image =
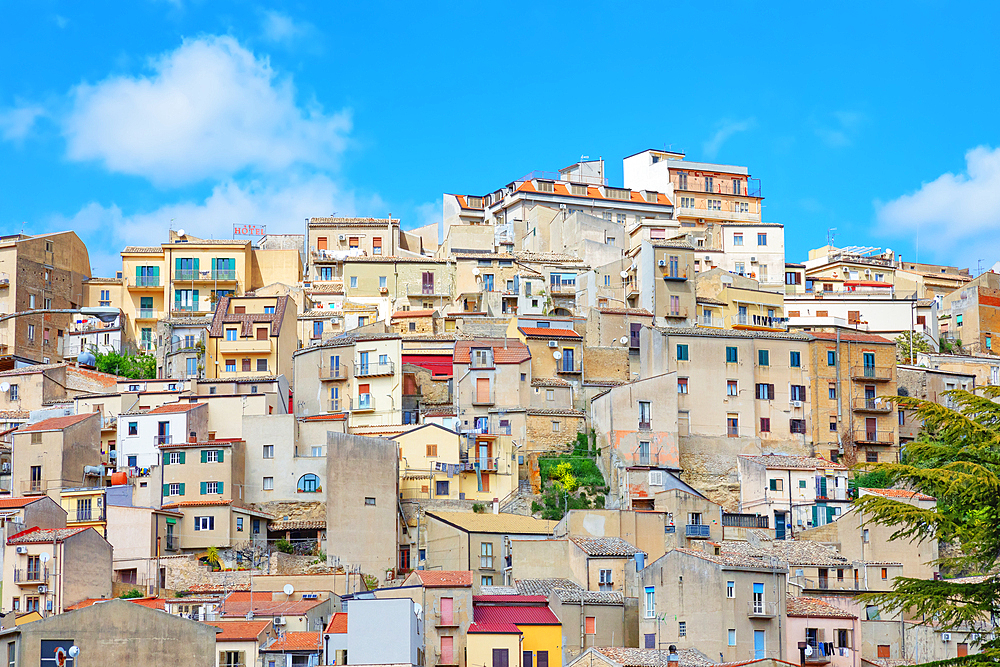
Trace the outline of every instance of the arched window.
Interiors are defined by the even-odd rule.
[[[321,490],[320,483],[320,478],[314,474],[310,473],[304,475],[299,479],[297,489],[300,492],[305,492],[309,493],[313,492],[317,492]]]

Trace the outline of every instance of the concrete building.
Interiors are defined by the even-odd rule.
[[[327,433],[337,422],[305,418],[297,420],[294,415],[275,415],[244,416],[246,451],[244,490],[244,502],[255,504],[283,502],[326,502],[327,487],[324,483],[327,463]]]
[[[740,455],[738,459],[740,482],[740,512],[765,515],[772,518],[776,539],[794,538],[795,533],[835,521],[843,512],[849,509],[848,486],[848,467],[817,457],[808,457],[773,455]]]
[[[215,663],[217,628],[195,621],[171,615],[124,600],[113,599],[62,614],[50,616],[31,623],[0,631],[0,643],[6,644],[9,656],[20,665],[56,664],[60,654],[66,656],[71,646],[79,647],[79,661],[84,664],[91,660],[95,664],[159,664],[167,654],[177,667],[205,667]],[[77,659],[67,658],[64,663],[76,666]]]
[[[270,620],[234,620],[228,621],[214,620],[205,622],[205,624],[218,629],[215,639],[218,659],[215,667],[227,667],[231,665],[247,665],[256,664],[259,659],[259,650],[275,638],[276,629]]]
[[[512,562],[512,575],[515,580],[547,578],[566,578],[577,582],[587,590],[603,592],[617,591],[628,597],[637,597],[635,574],[635,555],[641,552],[633,545],[619,537],[575,537],[524,541],[515,539],[511,540]]]
[[[806,657],[807,662],[818,663],[822,661],[833,667],[859,667],[861,662],[860,640],[861,636],[861,624],[857,616],[821,600],[808,597],[796,597],[788,596],[787,601],[787,623],[785,655],[794,660],[798,652],[798,642],[806,641],[812,652]]]
[[[379,598],[390,597],[407,597],[423,607],[425,664],[432,667],[436,665],[451,665],[466,666],[467,631],[473,620],[472,571],[425,570],[412,570],[399,588],[377,589],[374,594]]]
[[[164,404],[143,412],[130,412],[119,415],[117,426],[118,432],[116,461],[119,470],[138,468],[145,469],[160,464],[160,445],[188,442],[193,437],[196,442],[208,440],[208,404],[197,402],[177,402]]]
[[[7,537],[4,549],[4,583],[2,593],[2,609],[26,612],[37,611],[45,615],[60,614],[68,607],[87,598],[111,597],[112,547],[102,535],[91,528],[44,529],[34,527]]]
[[[128,354],[137,352],[137,346],[129,337],[132,329],[122,324],[122,315],[113,322],[106,323],[95,317],[80,316],[75,316],[65,337],[66,341],[63,358],[76,361],[81,353],[86,352],[97,354],[105,354],[111,352]]]
[[[723,662],[767,657],[787,659],[785,652],[786,639],[780,627],[786,613],[785,598],[787,569],[782,565],[772,565],[763,559],[734,554],[715,554],[689,549],[674,549],[641,570],[638,575],[644,592],[640,601],[640,646],[658,650],[673,644],[679,648],[696,648],[708,656],[720,655]]]
[[[595,592],[573,587],[552,588],[548,598],[549,608],[561,623],[563,634],[563,645],[562,664],[566,664],[589,647],[628,643],[627,634],[627,614],[634,611],[634,606],[626,606],[626,598],[619,592]]]
[[[762,289],[759,281],[745,274],[728,273],[719,269],[700,272],[696,278],[699,314],[696,326],[719,329],[720,317],[722,328],[749,331],[764,331],[781,332],[787,330],[784,308],[784,296],[780,293]]]
[[[975,391],[977,384],[977,376],[972,372],[946,371],[919,366],[913,366],[898,364],[897,369],[897,392],[901,395],[942,404],[948,407],[955,407],[955,401],[944,393],[955,390]],[[904,410],[899,406],[895,406],[898,419],[898,429],[900,447],[916,439],[923,426],[922,420],[911,410]]]
[[[206,355],[208,331],[212,323],[213,316],[193,317],[170,316],[159,320],[156,325],[155,338],[157,342],[155,349],[157,361],[157,376],[163,378],[174,378],[180,380],[186,380],[192,378],[201,379],[206,377]]]
[[[1000,274],[988,271],[975,278],[965,286],[941,297],[940,306],[940,333],[946,343],[956,346],[960,344],[960,351],[978,355],[993,355],[993,340],[1000,335]]]
[[[0,315],[38,310],[62,309],[75,310],[85,306],[85,283],[91,276],[89,255],[85,245],[74,231],[40,235],[8,234],[0,237]],[[66,352],[67,336],[74,318],[72,313],[39,313],[10,318],[0,323],[0,371],[27,364],[48,364],[62,361]]]
[[[294,304],[288,296],[268,297],[226,297],[218,299],[206,342],[206,377],[223,379],[267,375],[292,376],[291,354],[298,348]]]
[[[346,600],[346,632],[340,632],[344,625],[343,614],[338,614],[327,627],[323,637],[323,655],[326,665],[407,665],[415,667],[432,664],[446,664],[425,658],[425,629],[429,613],[418,602],[405,598],[376,598],[363,595]],[[346,654],[346,662],[341,662],[337,656]],[[460,664],[454,660],[447,664]]]
[[[13,433],[13,479],[18,481],[19,487],[15,492],[19,495],[35,495],[46,494],[57,503],[61,502],[60,489],[85,486],[89,483],[97,485],[103,473],[100,445],[101,416],[95,413],[46,419],[20,428]]]
[[[547,598],[543,596],[515,595],[480,595],[474,597],[474,622],[468,629],[467,664],[472,665],[502,665],[504,660],[510,660],[512,651],[514,660],[520,655],[523,665],[531,664],[543,667],[561,660],[563,647],[561,622],[547,606]]]
[[[186,442],[160,443],[161,472],[163,503],[188,500],[234,501],[238,504],[244,504],[245,441],[235,439],[218,439],[204,442],[191,439]]]

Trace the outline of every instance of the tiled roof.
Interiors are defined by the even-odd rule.
[[[387,228],[390,224],[394,226],[399,226],[400,219],[386,218],[374,218],[370,217],[366,218],[358,217],[349,218],[343,217],[313,217],[309,219],[309,226],[336,228],[343,227],[354,227],[365,228],[370,227]]]
[[[127,599],[127,601],[152,609],[164,610],[165,606],[165,599],[154,597],[137,598]],[[111,599],[117,598],[97,598],[95,599],[86,599],[66,608],[67,611],[79,609],[91,606],[100,603],[107,602]]]
[[[859,488],[859,492],[865,492],[889,498],[900,499],[913,499],[921,501],[932,501],[936,500],[934,497],[915,491],[904,489],[894,489]]]
[[[653,313],[643,308],[627,308],[605,307],[601,307],[597,309],[601,314],[622,315],[632,315],[649,317],[653,317]]]
[[[871,334],[847,332],[841,331],[840,336],[841,342],[856,342],[880,344],[888,344],[895,345],[893,341],[877,335]],[[837,340],[837,334],[830,332],[809,332],[812,336],[818,339],[834,341]]]
[[[529,338],[547,338],[551,339],[558,338],[565,338],[580,339],[583,337],[573,329],[560,329],[537,327],[519,327],[518,330],[524,335]]]
[[[213,621],[205,622],[205,624],[221,629],[223,631],[216,634],[215,641],[254,641],[263,633],[268,629],[271,624],[271,620],[253,621],[234,621]]]
[[[489,595],[485,594],[475,595],[473,598],[474,603],[515,603],[533,605],[537,606],[547,604],[547,597],[543,595],[523,595],[516,593],[510,594],[495,594]]]
[[[762,455],[740,455],[740,458],[757,463],[766,467],[771,468],[814,469],[824,469],[847,470],[846,466],[838,463],[834,463],[822,457],[814,457],[792,456],[772,454]]]
[[[584,417],[586,417],[585,413],[582,411],[569,408],[527,408],[525,413],[529,415],[550,416]]]
[[[229,313],[229,305],[233,297],[229,296],[222,296],[217,303],[208,335],[213,338],[221,338],[224,334],[224,324],[240,323],[241,327],[240,338],[252,339],[254,335],[253,325],[257,323],[271,323],[269,337],[278,338],[286,309],[291,302],[294,309],[294,303],[288,295],[272,297],[255,297],[259,298],[276,300],[273,313]]]
[[[822,600],[813,598],[788,596],[786,599],[787,616],[812,617],[843,618],[855,619],[857,616],[834,606]]]
[[[507,605],[488,606],[474,605],[474,622],[486,624],[539,625],[561,625],[560,621],[546,605],[547,601],[545,598],[540,598],[539,606]]]
[[[481,623],[474,623],[470,625],[467,632],[471,634],[521,634],[521,632],[515,625],[508,623],[492,623],[485,622]]]
[[[536,578],[530,579],[516,580],[515,583],[518,593],[522,595],[539,595],[548,596],[555,588],[564,589],[578,589],[582,590],[582,587],[571,579],[561,578]]]
[[[430,408],[423,411],[423,417],[437,417],[454,416],[458,413],[454,407],[442,407],[440,408]]]
[[[433,512],[427,511],[426,515],[448,523],[468,532],[522,534],[551,535],[556,522],[538,519],[532,517],[513,514],[497,514],[487,513],[481,514],[470,512]]]
[[[164,404],[145,413],[147,414],[168,414],[186,412],[207,404],[202,403],[180,402],[178,403],[172,403]]]
[[[418,310],[398,311],[392,314],[391,319],[412,318],[431,317],[436,313],[436,309],[422,309]]]
[[[272,521],[268,523],[268,531],[298,530],[326,530],[326,520],[305,521],[301,520],[288,520],[286,521]]]
[[[494,364],[518,364],[530,359],[530,349],[518,339],[491,339],[464,340],[456,342],[454,350],[453,363],[458,364],[470,364],[470,349],[492,347]]]
[[[801,333],[791,333],[760,331],[747,331],[727,329],[717,329],[702,327],[655,327],[658,331],[671,336],[686,336],[732,338],[807,341],[812,340],[811,334]]]
[[[253,597],[253,610],[255,615],[262,616],[298,616],[305,615],[309,610],[326,601],[322,600],[274,601],[269,599],[262,599],[258,594]],[[224,617],[245,617],[250,610],[250,602],[247,596],[240,594],[232,594],[223,601]]]
[[[565,388],[572,387],[571,383],[568,382],[559,378],[536,378],[531,381],[531,387],[561,387]]]
[[[696,302],[711,305],[723,306],[728,305],[726,301],[721,300],[709,297],[696,296]]]
[[[618,537],[584,538],[571,538],[574,543],[586,553],[591,556],[600,557],[631,557],[640,551],[628,542]]]
[[[345,612],[336,612],[333,615],[326,629],[326,633],[331,634],[346,634],[348,631],[348,614]]]
[[[310,287],[305,289],[306,293],[313,294],[344,294],[344,288],[342,284],[324,284],[318,285],[314,283]],[[319,311],[329,315],[328,311]]]
[[[15,376],[40,373],[45,371],[62,367],[64,367],[68,364],[62,363],[57,363],[55,364],[38,364],[16,368],[4,371],[0,371],[0,377]]]
[[[684,250],[696,250],[696,248],[689,243],[676,241],[664,241],[660,242],[651,242],[651,246],[655,248],[681,249]]]
[[[122,250],[121,254],[133,254],[140,253],[147,254],[160,253],[164,250],[159,246],[127,246]]]
[[[656,202],[648,202],[639,190],[632,190],[625,188],[612,188],[618,190],[626,190],[629,194],[629,199],[624,200],[606,197],[602,194],[599,185],[587,185],[587,195],[578,195],[572,194],[567,182],[554,181],[552,192],[542,193],[562,197],[576,197],[580,198],[604,200],[615,202],[628,201],[634,203],[668,206],[672,205],[670,199],[664,193],[656,193]],[[515,191],[532,192],[538,192],[531,180],[525,180],[517,187]]]
[[[617,647],[594,647],[592,650],[625,667],[667,667],[669,651],[654,649]],[[679,649],[677,653],[679,667],[714,667],[714,663],[708,659],[701,653],[695,649]]]
[[[770,561],[758,555],[744,554],[737,551],[723,551],[718,555],[688,548],[677,548],[672,551],[695,557],[726,567],[762,569],[772,570]],[[784,572],[784,565],[779,565],[777,571]]]
[[[122,284],[123,280],[118,278],[102,277],[92,277],[85,280],[84,282],[90,284]]]
[[[769,567],[770,559],[775,558],[783,565],[792,568],[799,566],[837,567],[842,568],[850,567],[851,562],[840,554],[837,548],[823,543],[806,540],[780,540],[768,541],[764,540],[757,547],[748,542],[736,541],[724,541],[721,546],[722,555],[728,557],[740,557],[754,560],[764,567]]]
[[[511,596],[518,595],[518,591],[515,587],[509,586],[500,586],[488,585],[480,587],[480,595],[485,596]]]
[[[440,587],[471,587],[473,582],[473,576],[471,571],[422,570],[418,570],[417,574],[423,586],[435,588]]]
[[[305,651],[320,652],[322,649],[321,636],[320,632],[291,631],[285,633],[261,650],[266,651]]]
[[[7,509],[21,508],[33,502],[40,500],[46,496],[32,496],[28,497],[0,498],[0,510]]]
[[[350,263],[411,263],[434,264],[446,264],[448,260],[435,258],[428,256],[406,256],[398,255],[394,256],[390,255],[375,255],[371,256],[366,256],[348,257],[344,259],[345,264]]]
[[[624,597],[622,593],[617,591],[611,591],[605,592],[584,590],[579,588],[556,588],[552,590],[554,594],[562,603],[589,604],[618,605],[624,605]]]
[[[25,425],[19,428],[17,433],[33,432],[40,431],[51,431],[60,430],[84,421],[89,418],[99,414],[94,412],[56,417]]]
[[[30,418],[30,411],[22,410],[0,410],[0,419],[5,420],[9,420],[26,419]]]
[[[90,527],[59,529],[41,529],[34,527],[11,536],[7,541],[7,545],[46,543],[50,543],[56,541],[62,541],[70,537],[86,530],[90,530]]]

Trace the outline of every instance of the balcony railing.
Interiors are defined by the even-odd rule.
[[[43,568],[33,569],[35,568],[25,569],[14,569],[14,579],[15,583],[31,583],[48,581],[49,577],[49,568]]]
[[[682,306],[675,309],[670,309],[662,315],[668,318],[682,318],[687,319],[689,314],[688,308],[686,306]]]
[[[329,412],[344,412],[352,410],[352,402],[351,397],[340,397],[342,398],[329,399]]]
[[[129,284],[134,287],[144,288],[149,287],[161,287],[160,276],[138,276],[136,277],[127,279],[127,285]]]
[[[236,281],[236,273],[235,269],[216,269],[212,274],[211,278],[215,281]]]
[[[374,410],[374,403],[373,396],[369,393],[358,395],[357,405],[351,409],[354,411],[370,411]]]
[[[783,330],[787,329],[787,318],[782,318],[763,315],[745,313],[730,316],[730,322],[732,326],[740,326],[753,327],[767,329]]]
[[[236,269],[197,270],[193,269],[176,269],[174,276],[174,281],[236,281]]]
[[[740,527],[760,529],[765,529],[769,528],[769,517],[765,515],[744,514],[736,513],[723,513],[722,520],[723,527]]]
[[[577,290],[575,283],[573,284],[565,284],[562,283],[558,284],[549,284],[549,291],[551,295],[575,295]]]
[[[148,308],[139,308],[137,315],[137,319],[156,319],[157,317],[156,310]]]
[[[891,446],[896,444],[892,430],[880,430],[854,429],[854,443],[861,444],[882,445]]]
[[[25,495],[38,495],[46,493],[47,489],[47,483],[43,480],[26,480],[21,482],[22,493]]]
[[[854,398],[852,401],[853,410],[861,412],[886,413],[892,411],[892,404],[882,398]]]
[[[713,178],[711,182],[707,182],[702,178],[689,176],[689,178],[678,182],[677,191],[729,195],[736,196],[761,197],[761,185],[759,179],[751,179],[739,182],[738,186],[731,181],[733,179]]]
[[[327,367],[322,365],[319,370],[319,378],[322,380],[344,380],[349,377],[350,373],[349,365],[345,364]]]
[[[167,536],[165,542],[165,549],[168,551],[176,551],[178,548],[178,539],[172,536]]]
[[[706,539],[710,538],[710,526],[706,524],[687,524],[685,527],[685,537],[692,539]]]
[[[760,618],[769,618],[777,616],[777,602],[753,601],[748,601],[748,616]]]
[[[490,383],[489,391],[482,395],[477,389],[473,389],[472,405],[495,405],[495,392],[493,383]]]
[[[651,422],[648,420],[644,420],[646,421],[640,419],[638,423],[638,429],[644,431],[651,431]]]
[[[106,519],[102,508],[98,507],[99,508],[85,509],[77,509],[75,516],[75,522],[105,521]],[[69,521],[73,521],[72,517]]]
[[[154,444],[159,445],[172,444],[172,435],[166,434],[159,434],[154,437]]]
[[[557,361],[556,372],[559,374],[578,374],[582,373],[582,361],[573,361],[571,362],[564,359]]]
[[[699,327],[720,328],[724,328],[725,324],[725,321],[723,317],[710,316],[702,315],[696,319],[695,325]]]
[[[199,271],[195,269],[176,269],[174,275],[174,281],[190,281],[197,280],[199,276]]]
[[[363,377],[387,375],[394,375],[394,362],[391,361],[382,363],[367,362],[363,363],[360,360],[355,363],[355,373],[356,377]]]
[[[890,381],[892,376],[891,369],[887,367],[869,366],[855,366],[850,369],[852,379],[861,379],[873,381]]]

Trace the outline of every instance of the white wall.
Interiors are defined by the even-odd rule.
[[[117,465],[119,470],[128,468],[128,456],[137,456],[136,467],[151,467],[159,463],[159,450],[157,446],[158,424],[163,421],[169,422],[169,430],[174,442],[186,442],[187,413],[175,413],[138,415],[121,415],[118,421],[117,445],[118,457]],[[130,422],[136,422],[138,429],[136,436],[128,436]]]

